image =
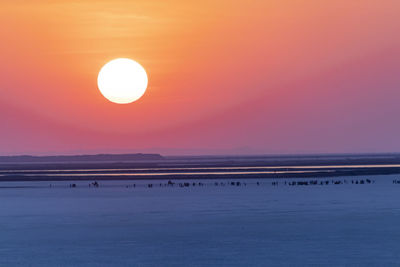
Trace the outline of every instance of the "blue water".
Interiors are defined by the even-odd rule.
[[[281,182],[278,187],[270,185],[273,180],[240,180],[248,186],[213,186],[214,181],[204,180],[206,186],[183,188],[160,187],[146,188],[147,181],[138,181],[135,188],[125,186],[133,183],[126,181],[113,181],[101,182],[99,188],[87,187],[88,182],[76,182],[78,188],[69,188],[70,182],[37,182],[1,183],[0,186],[34,186],[38,188],[0,188],[0,266],[20,265],[25,266],[302,266],[307,265],[328,266],[387,266],[400,264],[398,245],[400,241],[400,185],[391,184],[398,177],[389,175],[369,177],[346,177],[346,180],[368,178],[375,180],[374,184],[355,185],[349,184],[322,186],[286,186]],[[255,181],[260,181],[261,185],[257,186]],[[337,177],[328,180],[341,180]]]

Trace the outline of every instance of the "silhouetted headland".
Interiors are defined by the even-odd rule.
[[[120,161],[138,161],[157,160],[161,160],[164,158],[159,154],[146,154],[139,153],[135,154],[107,154],[85,155],[69,155],[47,156],[33,156],[29,155],[11,156],[0,156],[0,163],[40,163],[47,162],[51,163],[62,162],[97,162],[104,161],[108,162],[113,161],[113,162]]]

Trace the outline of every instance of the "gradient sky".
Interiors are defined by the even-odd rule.
[[[214,154],[400,152],[400,0],[255,0],[187,1],[169,0],[82,0],[72,1],[31,0],[2,0],[0,6],[0,154],[62,154],[112,152],[159,152],[165,154]],[[106,100],[98,90],[96,82],[98,71],[107,61],[119,57],[128,57],[140,62],[149,74],[149,86],[145,95],[137,102],[127,105],[114,104]]]

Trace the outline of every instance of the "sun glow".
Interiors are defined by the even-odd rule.
[[[142,97],[146,90],[148,83],[148,79],[146,71],[140,64],[133,60],[125,58],[118,58],[109,62],[103,66],[98,75],[98,87],[103,96],[112,102],[120,104],[127,104],[135,101]]]

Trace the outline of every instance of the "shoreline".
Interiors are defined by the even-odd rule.
[[[197,180],[234,179],[273,179],[296,178],[314,178],[318,179],[332,177],[360,176],[385,175],[400,174],[400,167],[395,168],[363,168],[346,170],[340,169],[336,169],[311,172],[301,173],[273,173],[259,174],[255,173],[237,174],[232,173],[226,174],[208,174],[195,173],[191,174],[167,174],[163,175],[149,174],[144,175],[136,174],[116,174],[110,175],[106,173],[100,173],[88,175],[75,175],[64,174],[61,176],[57,176],[57,174],[49,175],[39,174],[36,176],[12,175],[5,175],[0,177],[0,182],[11,182],[16,181],[20,182],[51,181],[91,181],[95,180],[102,181],[124,181],[147,180]]]

